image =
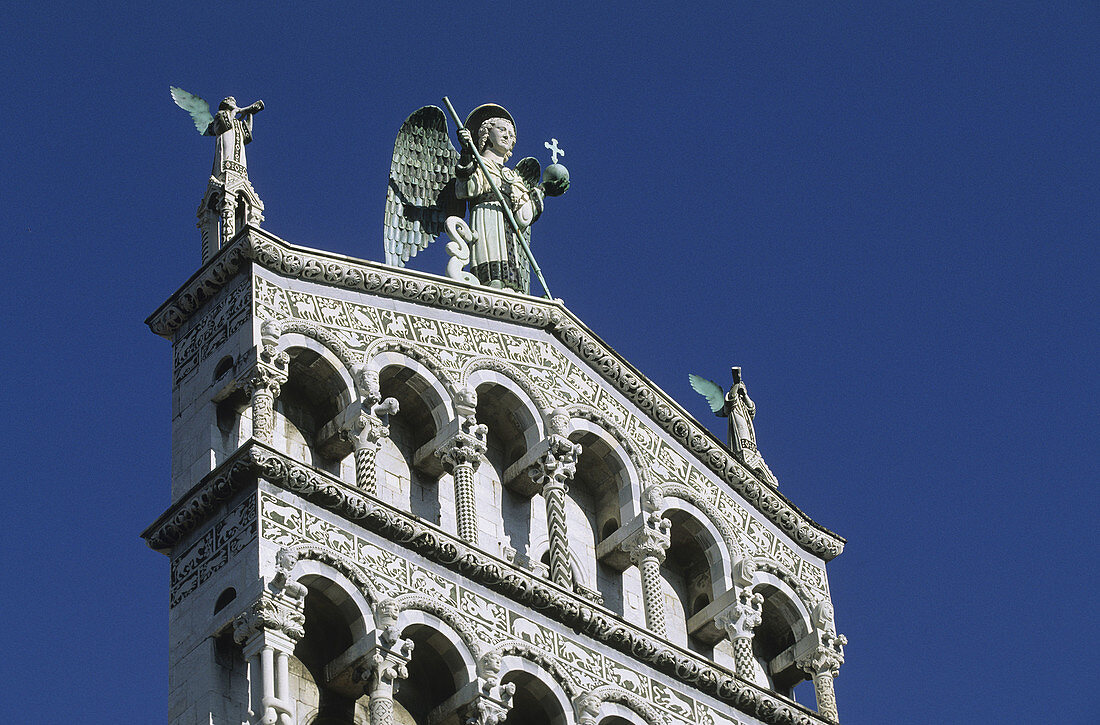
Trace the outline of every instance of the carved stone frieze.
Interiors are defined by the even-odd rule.
[[[249,322],[251,309],[250,289],[246,279],[242,278],[227,286],[221,300],[203,316],[199,322],[185,334],[173,341],[173,383],[177,384],[185,378],[245,324]]]
[[[257,534],[256,515],[256,500],[254,496],[249,496],[219,520],[197,541],[173,556],[170,569],[170,607],[174,607],[208,580],[248,544],[255,540]]]

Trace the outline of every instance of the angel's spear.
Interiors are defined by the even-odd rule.
[[[489,173],[484,161],[474,146],[470,144],[469,148],[488,182],[498,202],[501,206],[517,237],[525,254],[530,262],[538,280],[543,288],[546,299],[552,299],[545,280],[537,263],[534,258],[509,205],[505,201],[503,196],[497,185]],[[444,96],[443,101],[459,129],[463,128],[463,123],[448,98]]]

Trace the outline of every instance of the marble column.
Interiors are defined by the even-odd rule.
[[[549,543],[550,562],[549,571],[551,580],[563,587],[571,588],[573,583],[570,552],[568,546],[565,506],[568,483],[574,476],[578,457],[582,446],[570,442],[565,436],[553,434],[548,438],[546,453],[540,457],[536,464],[528,468],[528,474],[537,485],[541,486],[546,508]]]
[[[667,631],[660,568],[670,544],[670,534],[671,522],[656,513],[646,514],[644,526],[621,545],[641,572],[643,601],[647,629],[654,634],[663,637],[667,637]]]
[[[393,600],[382,600],[375,609],[379,628],[375,633],[375,645],[355,665],[354,680],[363,684],[365,693],[369,698],[368,707],[371,725],[393,725],[393,697],[400,681],[408,676],[407,665],[411,658],[414,647],[412,640],[400,638],[396,623],[397,607]]]
[[[250,686],[249,725],[297,725],[295,702],[290,690],[289,659],[297,642],[304,634],[304,607],[305,587],[295,583],[289,583],[284,587],[276,587],[274,591],[266,591],[243,613],[234,620],[234,639],[242,645]]]
[[[833,680],[839,673],[839,669],[844,660],[843,647],[848,641],[843,635],[834,636],[826,632],[822,637],[818,646],[808,655],[797,660],[796,664],[811,677],[814,685],[818,714],[835,723],[839,722]]]
[[[455,494],[456,520],[458,536],[470,544],[478,544],[478,521],[476,507],[476,493],[474,487],[474,475],[486,448],[487,427],[482,424],[462,424],[459,431],[439,448],[436,453],[445,471],[453,476]]]
[[[355,419],[347,433],[354,447],[354,457],[356,484],[360,491],[374,496],[377,492],[377,455],[382,439],[389,436],[389,427],[374,413],[361,412]],[[391,397],[388,401],[396,402]]]
[[[738,675],[749,680],[753,680],[754,664],[752,645],[754,630],[762,621],[762,613],[763,595],[744,588],[738,594],[737,601],[715,618],[715,625],[720,629],[724,629],[734,648],[735,668]]]

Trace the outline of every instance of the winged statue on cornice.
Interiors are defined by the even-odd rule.
[[[504,166],[516,142],[515,123],[508,111],[495,103],[476,107],[458,131],[463,151],[456,150],[450,140],[446,113],[437,106],[425,106],[409,116],[400,128],[395,144],[388,184],[384,224],[385,263],[401,267],[446,231],[450,237],[448,275],[468,282],[529,293],[531,264],[529,254],[530,226],[540,217],[545,196],[558,196],[568,188],[568,175],[553,175],[541,181],[542,168],[532,156],[521,160],[514,169]],[[468,259],[472,274],[460,271]],[[463,219],[469,206],[470,223]],[[507,209],[498,200],[504,199]]]
[[[753,422],[756,412],[756,405],[749,397],[741,373],[741,367],[733,367],[731,371],[734,383],[728,392],[715,382],[694,374],[689,374],[689,382],[693,389],[705,397],[712,411],[718,416],[728,418],[728,447],[746,466],[756,472],[773,485],[778,486],[778,481],[767,466],[758,450]]]

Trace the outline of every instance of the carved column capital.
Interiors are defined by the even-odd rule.
[[[287,369],[289,358],[286,353],[280,353],[275,356],[274,365],[258,365],[243,378],[241,385],[249,396],[253,396],[258,392],[268,392],[274,397],[278,397],[281,390],[281,385],[286,383],[288,378]]]
[[[353,681],[363,684],[365,693],[373,698],[378,696],[380,687],[389,690],[400,680],[409,677],[407,668],[415,645],[411,639],[399,639],[386,646],[376,646],[353,665]]]
[[[538,459],[536,463],[528,468],[528,474],[534,483],[544,489],[549,486],[555,486],[567,490],[568,481],[572,480],[575,475],[577,460],[583,447],[578,444],[574,444],[563,436],[553,434],[548,437],[546,442],[547,446],[546,452]]]
[[[293,643],[298,641],[304,634],[305,619],[304,612],[304,604],[305,588],[295,582],[292,587],[286,587],[277,592],[265,592],[242,613],[236,617],[233,623],[234,640],[238,643],[244,645],[260,634],[273,633],[284,636]]]
[[[834,636],[826,633],[816,648],[796,661],[797,666],[812,676],[826,673],[834,678],[838,676],[840,667],[844,661],[843,647],[848,642],[844,635]]]
[[[808,654],[796,660],[796,665],[809,674],[814,684],[818,713],[833,722],[839,722],[833,680],[839,673],[839,669],[844,660],[843,647],[847,642],[846,637],[825,632],[821,636],[818,646]]]
[[[435,453],[446,471],[453,474],[455,469],[460,466],[469,466],[476,470],[481,457],[487,449],[487,427],[483,424],[472,424],[460,430],[437,449]]]
[[[715,617],[716,626],[726,631],[731,641],[740,638],[752,638],[754,629],[762,622],[762,613],[763,595],[743,589],[738,595],[737,601]]]
[[[384,438],[389,437],[389,427],[379,417],[362,409],[358,415],[351,419],[341,436],[353,444],[356,451],[369,446],[375,446]]]
[[[477,423],[470,405],[460,405],[456,400],[456,409],[459,413],[456,430],[433,451],[446,472],[452,475],[455,491],[456,523],[459,536],[468,543],[478,544],[478,521],[476,513],[476,497],[474,487],[474,473],[487,449],[487,426]]]
[[[513,697],[516,687],[514,682],[491,687],[492,694],[484,693],[475,696],[473,700],[460,708],[460,721],[465,725],[498,725],[506,720],[513,703]]]
[[[644,527],[623,542],[622,549],[628,553],[632,562],[637,565],[648,558],[655,558],[659,563],[663,563],[667,550],[671,543],[670,536],[671,522],[655,513],[646,515]]]

